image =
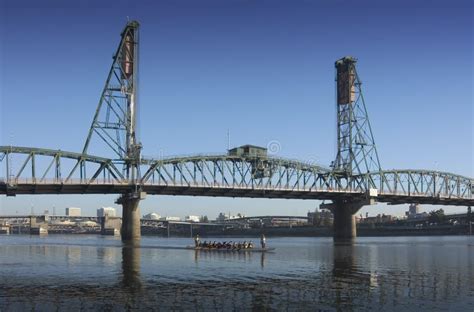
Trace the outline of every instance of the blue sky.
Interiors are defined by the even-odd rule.
[[[249,143],[265,146],[274,139],[281,144],[280,156],[328,164],[335,158],[336,144],[334,61],[347,54],[358,58],[358,69],[383,169],[402,168],[435,169],[474,177],[473,84],[473,1],[253,1],[233,0],[221,1],[41,1],[0,1],[1,71],[0,144],[41,147],[74,151],[81,150],[123,27],[128,18],[140,20],[140,138],[144,146],[144,154],[149,156],[225,152],[229,128],[233,146]],[[164,215],[206,214],[213,217],[221,211],[251,215],[264,214],[304,214],[318,205],[316,201],[237,199],[149,196],[141,205],[143,213],[154,211]],[[86,214],[95,214],[96,207],[113,205],[115,196],[55,196],[19,196],[15,198],[0,197],[0,213],[28,213],[33,205],[36,213],[55,206],[57,213],[63,213],[66,206],[81,206]],[[407,208],[403,206],[375,206],[362,209],[372,214],[380,212],[400,214]],[[108,150],[98,148],[90,153],[107,156]],[[454,212],[465,208],[448,208]]]

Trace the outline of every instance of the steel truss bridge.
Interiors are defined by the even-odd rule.
[[[392,204],[413,203],[444,205],[470,206],[474,204],[474,179],[446,172],[423,170],[382,170],[362,91],[362,83],[356,69],[356,58],[346,57],[336,61],[337,153],[335,160],[330,167],[269,156],[264,148],[264,153],[231,153],[220,155],[202,155],[156,159],[144,159],[141,154],[142,146],[136,135],[136,119],[138,72],[138,22],[132,21],[125,26],[91,125],[82,152],[78,153],[49,149],[13,146],[0,146],[0,194],[11,196],[26,194],[121,194],[117,202],[124,206],[123,224],[135,224],[122,231],[122,237],[139,237],[139,225],[138,204],[144,194],[265,198],[306,199],[331,200],[334,204],[330,207],[335,215],[335,229],[349,227],[347,222],[354,222],[353,214],[364,205],[379,202]],[[94,139],[108,147],[113,157],[98,157],[89,153],[89,145]],[[355,237],[355,222],[349,232],[339,233],[341,237]]]
[[[195,156],[166,158],[158,160],[142,160],[140,168],[143,174],[139,183],[147,194],[265,198],[304,199],[336,199],[342,196],[350,198],[364,198],[369,195],[370,189],[377,189],[376,201],[395,204],[402,203],[415,203],[468,206],[473,204],[473,179],[444,172],[420,170],[395,170],[375,172],[347,177],[317,165],[274,157],[258,158],[223,155],[201,155]],[[57,150],[8,146],[0,146],[0,158],[5,164],[5,172],[11,172],[8,160],[14,158],[18,169],[11,178],[0,180],[0,193],[9,195],[24,194],[121,194],[133,191],[135,188],[111,159]],[[257,177],[260,168],[269,169],[269,175],[265,177]],[[38,163],[43,164],[40,169]]]

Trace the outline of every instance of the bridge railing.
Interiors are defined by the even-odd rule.
[[[370,184],[377,189],[380,194],[390,194],[408,196],[419,196],[443,198],[464,198],[469,199],[473,198],[473,188],[474,184],[472,179],[458,175],[443,172],[422,170],[391,170],[370,174]]]
[[[262,158],[241,157],[225,155],[202,155],[145,161],[140,166],[140,179],[136,181],[126,180],[123,168],[109,159],[74,153],[18,147],[0,148],[0,162],[5,164],[0,171],[0,185],[38,185],[42,184],[61,185],[99,185],[122,186],[140,184],[146,186],[190,188],[220,188],[225,189],[282,191],[299,193],[312,192],[335,192],[351,194],[366,194],[375,189],[379,196],[406,197],[417,198],[421,197],[437,199],[441,198],[473,200],[473,179],[449,173],[423,170],[395,170],[375,172],[354,176],[348,176],[340,172],[333,172],[316,165],[279,158],[268,157]],[[12,166],[12,160],[16,165]]]
[[[270,186],[261,184],[247,185],[231,185],[218,182],[214,182],[204,185],[198,182],[161,181],[159,182],[148,182],[140,184],[144,186],[180,187],[185,188],[193,187],[202,188],[236,189],[242,189],[278,191],[278,190],[285,191],[290,191],[337,192],[342,191],[346,193],[361,193],[360,190],[335,189],[324,187],[311,187],[309,186],[296,189],[284,186]],[[120,182],[112,180],[96,179],[92,180],[80,179],[70,179],[66,181],[59,179],[44,179],[40,181],[28,178],[18,178],[16,179],[12,179],[8,181],[5,179],[0,179],[0,183],[8,184],[12,186],[25,185],[85,185],[83,186],[92,185],[121,186],[136,186],[125,180]]]
[[[175,181],[149,181],[142,184],[144,186],[180,187],[187,188],[192,187],[203,188],[238,189],[243,190],[247,189],[252,190],[284,191],[305,192],[340,192],[356,194],[366,194],[365,190],[361,188],[339,187],[331,187],[326,185],[320,186],[304,185],[298,188],[290,187],[286,185],[272,185],[255,183],[250,185],[240,184],[228,184],[215,181],[206,184],[196,181],[185,182]],[[412,192],[408,185],[399,186],[389,185],[384,182],[389,191],[377,189],[378,195],[404,196],[419,197],[454,198],[470,198],[471,194],[467,188],[461,187],[459,188],[464,191],[460,194],[443,187],[438,190],[426,191],[419,191],[414,188]],[[12,185],[97,185],[120,186],[125,186],[132,185],[127,180],[118,181],[107,179],[70,179],[66,181],[62,179],[44,179],[40,181],[29,178],[18,178],[7,181]],[[2,178],[0,183],[7,183],[6,179]]]

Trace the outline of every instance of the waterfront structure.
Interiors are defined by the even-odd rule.
[[[419,213],[420,213],[420,205],[416,203],[413,203],[409,205],[409,214],[411,215],[415,215]]]
[[[145,215],[144,214],[143,219],[150,220],[158,220],[162,217],[159,214],[155,213],[150,213]]]
[[[0,234],[10,234],[10,226],[2,225],[0,222]]]
[[[236,226],[242,229],[247,228],[259,228],[270,227],[274,228],[279,227],[284,227],[301,226],[308,225],[309,218],[304,216],[287,216],[269,215],[264,216],[250,216],[252,217],[243,216],[230,219],[229,218],[218,220],[216,224],[224,224]]]
[[[474,205],[474,179],[445,172],[421,170],[382,170],[362,92],[362,83],[356,70],[356,58],[348,56],[336,61],[337,154],[333,163],[328,167],[316,164],[268,156],[264,148],[247,145],[222,155],[202,155],[161,159],[146,159],[141,156],[142,146],[136,133],[136,122],[138,71],[138,21],[129,21],[122,32],[120,43],[116,52],[82,152],[77,153],[60,150],[13,146],[0,146],[0,161],[6,165],[1,167],[0,193],[9,196],[24,194],[120,194],[116,203],[122,205],[123,221],[121,231],[123,240],[138,240],[140,236],[140,216],[139,203],[147,194],[170,195],[331,200],[331,204],[322,204],[320,207],[330,209],[334,216],[334,239],[351,239],[356,236],[355,213],[365,205],[372,205],[378,202],[394,204],[417,203],[423,204],[469,206]],[[93,138],[102,140],[115,156],[111,158],[90,155],[88,148]],[[40,171],[36,164],[36,158],[49,159],[50,165]],[[18,161],[12,166],[12,157],[18,157]]]
[[[395,216],[383,214],[377,214],[376,216],[372,216],[372,217],[367,216],[366,218],[360,218],[358,219],[358,223],[370,224],[383,223],[388,223],[397,220],[397,219]]]
[[[116,209],[112,207],[102,207],[98,209],[97,210],[97,217],[104,217],[106,216],[111,217],[115,217],[116,215]]]
[[[80,217],[81,215],[81,208],[73,207],[67,207],[65,211],[66,215],[66,216],[73,217]]]
[[[185,221],[188,222],[200,222],[200,216],[190,215],[186,216],[185,217]]]
[[[227,214],[220,212],[216,219],[217,222],[223,222],[229,220],[244,218],[246,218],[246,216],[245,215],[241,213],[237,213],[237,215],[232,215],[229,213]]]
[[[319,226],[328,227],[333,225],[334,220],[334,216],[332,212],[330,210],[326,209],[320,209],[316,208],[314,212],[308,212],[307,215],[308,219],[308,223],[309,223],[315,226]]]
[[[221,212],[221,214],[220,212],[216,219],[217,222],[222,222],[228,219],[228,218],[225,214]]]
[[[59,219],[55,219],[49,222],[54,225],[60,225],[67,226],[76,225],[76,222],[72,221],[68,219],[64,220]]]
[[[415,203],[413,203],[409,205],[409,210],[405,212],[406,217],[409,219],[424,218],[428,216],[428,213],[424,212],[421,212],[420,205]]]
[[[84,221],[78,222],[78,225],[82,227],[100,227],[100,225],[96,222],[88,220]]]
[[[167,217],[162,217],[158,220],[163,221],[181,221],[181,218],[179,217],[169,216],[165,216]]]

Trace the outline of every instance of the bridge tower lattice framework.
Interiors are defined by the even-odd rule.
[[[336,75],[336,90],[337,126],[337,151],[336,158],[332,165],[334,177],[350,189],[355,186],[357,178],[370,172],[381,171],[380,162],[362,91],[362,84],[356,69],[356,59],[351,56],[347,56],[335,61]],[[350,240],[356,237],[356,230],[355,213],[365,205],[375,204],[369,190],[365,198],[357,198],[345,197],[335,200],[330,204],[322,204],[321,207],[330,209],[334,215],[333,236],[335,240]]]
[[[83,150],[83,154],[87,154],[88,149],[93,138],[98,136],[114,153],[114,163],[122,165],[123,175],[129,183],[129,190],[125,192],[115,202],[123,207],[121,233],[122,241],[136,241],[140,239],[140,214],[139,203],[146,195],[141,189],[141,179],[140,170],[142,145],[139,141],[137,128],[138,94],[139,22],[135,21],[129,21],[122,32],[119,45],[113,57],[113,61],[92,122]]]

